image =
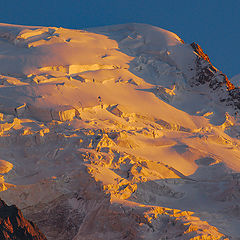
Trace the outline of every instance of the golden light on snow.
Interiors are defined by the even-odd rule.
[[[4,174],[9,172],[13,167],[13,166],[10,162],[3,160],[0,159],[0,174]]]
[[[140,235],[145,239],[172,238],[178,236],[182,239],[198,239],[202,238],[221,239],[224,235],[219,229],[229,228],[234,237],[238,234],[237,223],[239,215],[235,216],[232,209],[239,202],[238,187],[238,173],[240,169],[239,121],[233,110],[220,101],[208,85],[190,87],[189,83],[195,76],[197,54],[175,34],[162,29],[142,24],[123,25],[93,29],[87,31],[48,27],[29,27],[0,24],[0,47],[10,50],[0,58],[0,121],[1,128],[0,151],[4,160],[0,160],[0,172],[3,176],[0,197],[24,209],[25,213],[38,220],[44,230],[55,239],[59,236],[68,237],[66,231],[58,228],[65,219],[70,219],[76,230],[71,237],[76,240],[84,236],[97,240],[100,235],[110,239],[120,239],[124,236],[134,236],[137,240]],[[56,211],[66,218],[58,220],[54,214]],[[222,220],[227,216],[233,220],[229,222]],[[80,223],[75,219],[82,219]]]

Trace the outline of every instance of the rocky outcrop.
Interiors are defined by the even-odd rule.
[[[4,201],[0,200],[0,239],[3,240],[46,240],[46,238],[39,230],[37,226],[33,223],[29,221],[24,218],[21,212],[16,206],[12,205],[13,206],[8,206]]]
[[[200,57],[210,63],[211,63],[209,58],[208,55],[203,52],[203,50],[197,43],[193,42],[191,45],[194,50],[199,56]]]
[[[229,93],[232,98],[233,98],[234,104],[239,110],[240,108],[240,88],[235,88],[231,90],[230,89]]]
[[[193,42],[191,45],[195,52],[197,56],[196,61],[196,75],[195,77],[197,82],[203,84],[207,82],[209,82],[209,86],[215,89],[222,86],[226,85],[228,90],[232,90],[236,87],[228,80],[227,76],[213,66],[207,54],[204,53],[203,50],[197,43]]]
[[[226,75],[214,67],[210,61],[208,55],[203,52],[203,50],[197,43],[193,42],[191,45],[196,55],[195,66],[196,64],[196,72],[194,78],[195,82],[197,85],[202,84],[209,83],[210,88],[214,90],[219,89],[221,89],[226,93],[224,97],[222,93],[220,96],[220,100],[221,102],[225,102],[226,101],[228,105],[233,105],[237,108],[240,109],[240,93],[239,89],[234,86],[235,85],[231,83]]]

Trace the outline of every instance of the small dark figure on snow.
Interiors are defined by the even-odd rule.
[[[103,109],[103,104],[102,99],[99,95],[98,100],[98,102],[102,109]]]
[[[154,132],[153,130],[152,135],[155,140],[155,131]]]

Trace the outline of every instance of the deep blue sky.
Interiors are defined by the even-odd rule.
[[[240,73],[239,55],[240,55],[240,0],[167,0],[163,1],[159,0],[41,0],[0,0],[0,7],[1,11],[0,18],[0,22],[28,25],[59,26],[70,28],[82,28],[133,22],[146,23],[161,27],[176,33],[186,42],[190,43],[194,41],[200,44],[205,51],[209,56],[214,65],[225,73],[230,77]]]

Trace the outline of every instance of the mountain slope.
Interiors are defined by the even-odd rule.
[[[159,28],[143,24],[127,24],[83,30],[73,30],[51,27],[34,27],[0,24],[0,103],[1,132],[0,143],[1,198],[20,207],[25,215],[39,226],[48,239],[173,239],[239,239],[239,186],[240,154],[239,141],[240,129],[238,113],[239,109],[239,88],[235,87],[223,74],[212,65],[208,57],[197,44],[186,44],[175,34]]]
[[[3,202],[5,201],[0,200],[0,236],[2,240],[34,240],[47,240],[44,236],[39,230],[33,223],[26,220],[23,216],[20,210],[15,206],[8,206]]]

